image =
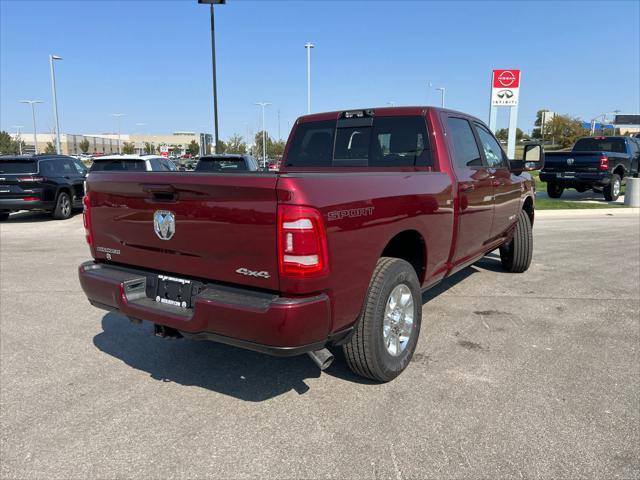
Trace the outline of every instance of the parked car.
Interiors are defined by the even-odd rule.
[[[0,156],[0,221],[7,220],[11,211],[28,210],[39,210],[50,211],[55,219],[66,219],[71,216],[73,208],[81,208],[84,194],[84,182],[87,171],[82,162],[69,156],[59,155],[47,155],[13,156]]]
[[[201,157],[195,167],[195,172],[226,172],[253,171],[259,170],[258,162],[251,155],[241,154],[218,154],[216,155],[210,155]]]
[[[90,172],[103,171],[119,171],[123,170],[130,171],[176,171],[177,168],[173,162],[167,158],[161,156],[151,155],[135,155],[111,155],[94,158],[93,162],[90,168]]]
[[[85,201],[86,236],[94,259],[79,266],[80,283],[90,302],[97,307],[119,311],[139,323],[140,319],[152,321],[157,335],[213,340],[275,355],[290,356],[307,352],[320,368],[326,368],[334,358],[327,347],[343,346],[347,363],[357,374],[380,381],[390,381],[408,366],[418,341],[422,311],[422,292],[498,248],[502,266],[508,272],[525,272],[530,264],[533,247],[534,193],[530,170],[538,168],[544,159],[541,145],[526,145],[523,160],[509,161],[495,137],[481,120],[462,113],[431,107],[404,107],[327,113],[304,116],[295,123],[279,173],[249,172],[225,175],[161,174],[109,172],[88,177],[88,196]]]
[[[579,193],[591,189],[598,192],[602,191],[607,201],[614,201],[619,198],[621,187],[625,182],[625,176],[638,176],[638,168],[640,157],[640,144],[630,137],[618,136],[607,137],[599,136],[597,137],[585,137],[578,139],[570,152],[546,152],[544,169],[540,173],[540,180],[547,183],[547,192],[550,198],[560,198],[565,188],[575,188]]]

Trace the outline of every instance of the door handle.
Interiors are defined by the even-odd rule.
[[[474,191],[475,189],[475,184],[470,182],[466,182],[468,183],[461,183],[459,186],[459,191],[462,192],[467,192]]]

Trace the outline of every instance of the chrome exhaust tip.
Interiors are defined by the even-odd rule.
[[[326,348],[324,348],[319,350],[307,352],[309,356],[318,367],[322,370],[327,369],[332,363],[334,359],[333,354]]]

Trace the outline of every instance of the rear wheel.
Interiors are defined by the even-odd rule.
[[[621,180],[619,174],[613,174],[611,178],[610,183],[605,187],[603,191],[605,200],[610,201],[615,201],[619,198],[620,194],[621,186]]]
[[[6,221],[9,217],[10,213],[8,212],[0,212],[0,221]]]
[[[511,241],[507,244],[500,247],[500,254],[502,266],[506,271],[513,273],[521,273],[526,271],[529,267],[531,263],[533,247],[532,227],[528,214],[524,211],[520,211],[517,221],[515,233]]]
[[[560,198],[564,190],[563,186],[556,182],[548,182],[547,185],[547,193],[550,198]]]
[[[396,258],[382,257],[378,261],[372,277],[362,311],[350,341],[342,347],[349,366],[354,373],[377,381],[386,382],[396,378],[408,365],[415,350],[420,329],[422,309],[420,286],[415,270],[408,262]]]
[[[55,219],[62,220],[67,219],[71,216],[72,210],[71,200],[69,195],[65,192],[61,192],[58,196],[55,209],[53,212],[53,218]]]

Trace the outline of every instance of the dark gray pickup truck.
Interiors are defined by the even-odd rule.
[[[619,136],[600,137],[581,137],[570,152],[545,152],[545,167],[540,173],[540,180],[547,183],[547,192],[550,198],[560,198],[565,188],[575,188],[579,193],[591,189],[597,192],[603,192],[606,201],[614,201],[618,199],[625,177],[632,176],[638,176],[638,168],[640,157],[640,142],[634,138]]]

